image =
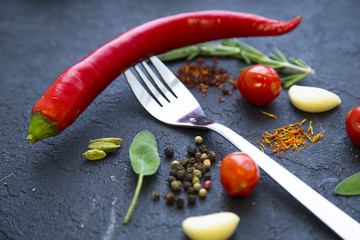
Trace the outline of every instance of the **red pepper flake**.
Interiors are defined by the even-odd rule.
[[[225,101],[225,98],[219,98],[219,102],[221,103]]]
[[[275,150],[271,152],[277,154],[277,156],[281,158],[280,152],[282,153],[290,149],[294,149],[297,153],[302,149],[306,148],[307,144],[307,140],[315,144],[324,137],[321,133],[314,135],[313,133],[313,129],[310,121],[307,133],[301,126],[306,120],[305,118],[302,122],[300,122],[276,129],[272,133],[266,132],[262,134],[263,138],[257,142],[261,144],[261,150],[264,151],[264,144],[268,145]],[[308,133],[310,130],[310,134]]]
[[[218,62],[214,56],[212,66],[204,65],[205,59],[201,58],[194,62],[190,62],[183,66],[179,67],[177,76],[184,85],[189,88],[197,88],[202,94],[204,98],[207,96],[208,87],[213,86],[217,88],[215,91],[220,90],[222,94],[229,96],[232,94],[234,89],[236,89],[236,82],[234,81],[234,77],[230,77],[226,70],[217,66]],[[231,88],[226,87],[227,83],[232,84]],[[226,99],[220,101],[220,98],[218,102],[222,102]]]

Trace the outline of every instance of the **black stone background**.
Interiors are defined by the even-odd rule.
[[[345,129],[345,118],[348,111],[360,103],[359,69],[360,5],[356,0],[337,1],[321,0],[288,1],[284,0],[204,1],[167,1],[161,0],[145,1],[45,0],[0,2],[0,199],[0,239],[186,239],[181,228],[181,221],[190,216],[207,214],[222,211],[233,211],[241,217],[241,221],[232,239],[338,239],[336,235],[263,172],[261,181],[251,196],[234,198],[228,196],[221,187],[218,169],[221,160],[225,155],[238,150],[216,133],[193,129],[177,128],[163,124],[151,117],[136,100],[122,75],[115,80],[87,109],[72,126],[60,135],[32,145],[26,142],[31,107],[62,71],[83,58],[94,49],[128,29],[152,19],[182,12],[211,9],[220,9],[247,12],[281,20],[289,20],[299,15],[303,15],[303,22],[295,31],[283,36],[273,37],[247,38],[240,39],[267,53],[271,52],[274,46],[280,49],[287,55],[301,58],[316,70],[316,74],[301,81],[300,85],[321,87],[332,91],[341,97],[342,105],[326,113],[310,114],[295,109],[289,102],[287,90],[283,90],[279,98],[268,106],[260,108],[250,105],[236,92],[223,103],[217,103],[221,95],[211,88],[205,100],[196,90],[192,90],[209,117],[228,126],[255,144],[263,132],[305,119],[312,120],[315,132],[322,132],[325,138],[316,145],[312,144],[298,154],[285,153],[282,159],[273,158],[355,219],[360,222],[359,197],[334,196],[333,189],[340,181],[360,170],[359,149],[353,145],[347,137]],[[205,200],[196,202],[196,206],[182,209],[167,206],[163,198],[159,202],[152,201],[152,192],[158,189],[163,197],[169,191],[166,181],[171,162],[165,159],[163,149],[168,145],[175,149],[175,160],[185,156],[186,149],[196,135],[202,135],[210,148],[218,152],[217,162],[212,166],[213,186]],[[130,204],[138,176],[132,171],[128,151],[132,140],[136,134],[146,129],[153,133],[157,140],[161,163],[156,175],[145,177],[141,193],[129,224],[123,226],[122,221]],[[86,149],[90,139],[111,136],[122,137],[124,141],[120,149],[101,161],[88,161],[81,155]],[[219,58],[219,64],[236,77],[245,63],[234,59]],[[186,61],[167,63],[173,71]],[[262,114],[259,109],[280,116],[274,119]]]

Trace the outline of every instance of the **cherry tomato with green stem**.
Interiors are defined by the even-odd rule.
[[[242,71],[237,80],[237,85],[240,92],[243,98],[250,103],[259,106],[264,106],[269,104],[276,99],[279,95],[282,89],[280,79],[278,73],[272,68],[268,66],[264,65],[255,65],[250,67],[249,67]]]
[[[221,163],[220,168],[220,180],[223,187],[226,192],[231,196],[247,196],[251,194],[251,193],[258,183],[260,179],[260,174],[259,169],[257,165],[250,156],[244,153],[240,152],[234,152],[224,157]]]
[[[346,128],[347,134],[351,141],[358,147],[360,147],[360,106],[354,108],[347,114],[346,121]]]

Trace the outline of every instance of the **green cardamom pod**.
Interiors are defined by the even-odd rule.
[[[100,142],[95,142],[91,143],[88,147],[90,149],[96,149],[101,150],[107,153],[114,151],[120,147],[120,145],[117,145],[113,143],[109,142],[104,142],[98,141]]]
[[[83,153],[83,157],[84,155],[87,159],[92,160],[98,160],[103,159],[106,155],[106,153],[104,151],[96,149],[93,149],[89,150],[87,152]]]
[[[99,142],[105,142],[114,143],[116,145],[121,145],[122,141],[122,139],[120,138],[115,138],[111,137],[113,138],[103,138],[92,140],[90,140],[90,143]]]

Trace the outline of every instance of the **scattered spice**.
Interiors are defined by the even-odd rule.
[[[201,188],[199,191],[199,196],[202,197],[206,197],[207,193],[207,190],[205,188]]]
[[[302,128],[302,124],[307,120],[305,119],[301,122],[300,122],[276,129],[272,133],[266,132],[262,135],[264,139],[262,139],[257,142],[261,144],[260,148],[263,152],[265,148],[264,144],[268,144],[271,148],[275,149],[271,152],[277,154],[277,156],[281,158],[280,152],[282,153],[287,150],[290,149],[296,150],[298,152],[303,149],[307,147],[307,140],[317,145],[317,142],[323,138],[323,134],[321,133],[314,135],[312,126],[310,121],[309,127],[307,131]]]
[[[178,167],[179,165],[179,161],[174,160],[174,161],[171,162],[171,168],[174,169]]]
[[[206,180],[203,185],[204,185],[205,190],[206,189],[210,189],[211,187],[211,182],[212,184],[211,180]]]
[[[260,112],[270,117],[277,119],[278,117],[273,114],[265,112],[266,111],[261,111],[260,109]]]
[[[186,150],[189,158],[184,157],[179,160],[172,160],[167,181],[171,190],[172,195],[167,194],[165,197],[167,204],[171,205],[175,202],[179,209],[184,207],[184,197],[181,196],[182,189],[187,195],[187,201],[190,206],[194,205],[198,194],[201,197],[205,197],[207,193],[207,189],[211,189],[211,176],[209,171],[213,161],[215,161],[216,155],[216,151],[208,151],[208,147],[203,143],[203,139],[201,136],[197,136],[194,141],[197,146],[188,146]]]
[[[191,206],[195,204],[196,200],[196,195],[194,194],[188,194],[188,199],[187,197],[188,201],[188,204]]]
[[[184,198],[181,196],[177,196],[175,199],[177,207],[179,208],[183,208],[184,204]]]
[[[160,193],[157,191],[155,191],[155,193],[154,191],[152,195],[154,200],[159,200],[160,196]]]
[[[213,86],[217,88],[221,93],[228,96],[232,95],[233,91],[236,87],[236,82],[234,81],[234,77],[230,77],[228,73],[225,69],[218,67],[218,63],[215,57],[212,57],[213,65],[204,65],[205,60],[204,58],[200,58],[196,61],[188,63],[179,67],[177,77],[183,82],[186,87],[191,88],[197,88],[201,92],[204,99],[207,95],[209,86]],[[231,84],[231,90],[226,86],[227,82]]]
[[[183,185],[184,189],[184,190],[188,190],[192,185],[189,181],[185,181]]]
[[[193,187],[195,191],[199,191],[202,187],[200,183],[195,183],[193,186]]]
[[[167,180],[170,186],[172,182],[177,180],[176,179],[174,176],[169,176]]]
[[[164,150],[164,152],[167,158],[168,157],[172,157],[174,154],[174,150],[170,147],[166,147]]]
[[[196,144],[199,144],[203,143],[203,138],[200,136],[196,136],[195,139],[194,138]]]
[[[173,204],[175,200],[175,196],[174,194],[170,192],[171,193],[167,193],[165,196],[166,201],[168,205],[172,205]]]
[[[194,156],[196,153],[196,148],[193,146],[189,146],[187,149],[189,155]]]

